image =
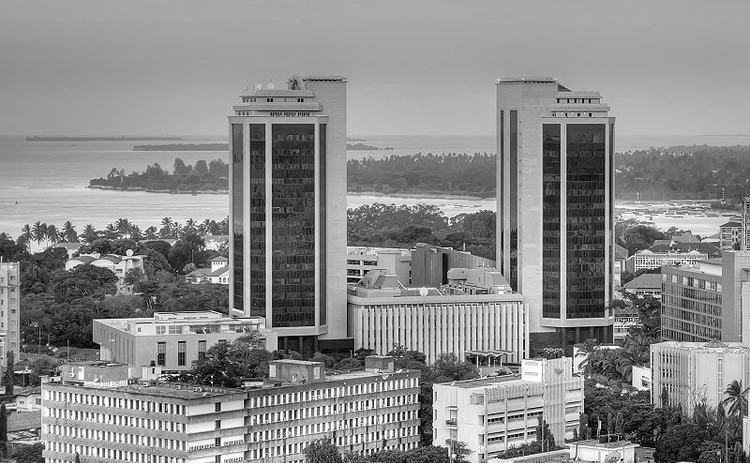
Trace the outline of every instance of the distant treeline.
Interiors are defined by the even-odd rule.
[[[133,151],[228,151],[229,147],[228,143],[210,143],[206,144],[180,144],[138,145],[133,146]]]
[[[348,191],[353,192],[365,192],[466,195],[484,197],[495,197],[496,174],[494,153],[477,153],[473,155],[452,153],[436,155],[431,153],[424,155],[419,153],[414,155],[400,156],[394,155],[378,159],[371,157],[358,160],[352,159],[348,161]]]
[[[704,146],[677,146],[624,153],[618,153],[615,158],[617,172],[616,183],[616,197],[621,198],[629,198],[634,199],[639,196],[641,200],[682,199],[719,199],[723,197],[730,201],[750,192],[747,185],[750,178],[750,146],[716,147]]]
[[[131,137],[121,136],[117,137],[107,136],[74,137],[68,136],[27,136],[25,141],[103,141],[149,141],[153,140],[172,141],[182,140],[184,138],[178,137]]]
[[[141,173],[133,172],[126,175],[124,170],[112,169],[106,178],[91,179],[89,188],[100,188],[130,190],[141,190],[161,192],[168,191],[172,192],[209,191],[224,192],[228,190],[228,182],[229,168],[227,163],[221,159],[216,159],[209,162],[198,160],[194,166],[185,164],[179,157],[174,160],[174,169],[171,174],[165,170],[157,163],[147,166],[146,171]]]

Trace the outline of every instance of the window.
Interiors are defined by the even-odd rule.
[[[169,334],[182,334],[182,326],[180,325],[175,326],[173,325],[174,326],[169,326]]]
[[[165,334],[166,332],[166,326],[162,325],[157,325],[156,328],[156,334],[158,335]]]
[[[217,402],[216,404],[215,402],[215,412],[220,412],[221,410],[221,402]]]
[[[221,429],[221,420],[215,420],[215,429]]]
[[[166,364],[166,343],[164,342],[158,342],[157,345],[157,365],[161,366],[165,366]]]
[[[186,341],[179,341],[178,344],[178,366],[185,366],[186,364]]]
[[[202,361],[205,357],[206,353],[206,340],[199,340],[198,343],[198,359]]]

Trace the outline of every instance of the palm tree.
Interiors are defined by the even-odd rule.
[[[743,417],[747,415],[748,402],[747,395],[749,388],[742,389],[742,381],[733,380],[727,387],[724,393],[727,396],[721,401],[721,405],[725,408],[729,416],[738,416]]]
[[[56,226],[53,224],[49,224],[51,225],[47,226],[46,233],[46,238],[48,247],[50,243],[57,243],[59,240],[59,235]]]
[[[138,225],[131,223],[129,229],[128,234],[129,238],[136,240],[140,240],[143,239],[143,235]]]
[[[157,237],[157,228],[154,226],[149,226],[144,232],[144,238],[147,239],[156,239]]]
[[[164,238],[169,238],[174,236],[174,231],[175,223],[171,217],[164,217],[161,221],[162,228],[159,231],[159,237]]]
[[[110,223],[105,228],[103,232],[103,237],[111,240],[120,238],[119,234],[118,233],[114,224]]]
[[[125,238],[130,238],[130,230],[131,224],[127,218],[118,218],[115,223],[114,226],[120,237]]]
[[[75,243],[79,241],[78,235],[71,221],[66,221],[63,226],[61,234],[63,238],[66,242]]]
[[[97,239],[99,235],[96,230],[92,224],[87,224],[84,228],[82,235],[83,238],[85,242],[90,243]]]
[[[34,239],[33,233],[29,224],[25,224],[22,228],[22,234],[18,238],[18,242],[26,245],[30,253],[31,252],[32,242]]]
[[[189,232],[193,232],[197,231],[197,222],[192,218],[188,218],[183,229],[186,234]]]
[[[586,376],[590,375],[592,371],[592,364],[593,366],[592,358],[599,348],[599,344],[595,338],[589,338],[583,343],[577,345],[578,351],[575,357],[583,357],[578,367],[583,370]]]
[[[47,227],[46,223],[41,223],[38,221],[33,224],[32,229],[33,238],[38,244],[42,244],[47,238]]]

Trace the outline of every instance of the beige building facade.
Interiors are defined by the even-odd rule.
[[[162,373],[173,373],[191,369],[193,362],[202,358],[208,349],[220,342],[231,342],[241,337],[257,333],[263,340],[264,347],[269,350],[276,350],[276,335],[265,327],[265,321],[261,318],[230,318],[218,312],[208,311],[206,312],[173,312],[155,313],[152,318],[106,319],[97,319],[93,321],[93,339],[100,347],[100,360],[124,363],[129,366],[131,376],[141,377],[142,367],[153,365],[161,367]]]
[[[521,375],[514,375],[438,384],[433,385],[433,445],[450,446],[457,442],[464,442],[472,452],[468,459],[473,463],[484,462],[511,447],[536,440],[536,428],[541,417],[548,425],[557,442],[563,442],[567,438],[572,438],[584,407],[583,378],[572,374],[572,360],[567,357],[555,359],[523,359]]]
[[[377,354],[384,355],[397,346],[424,353],[431,364],[443,353],[453,353],[462,361],[468,353],[475,351],[504,354],[504,362],[520,363],[528,351],[527,321],[524,300],[520,294],[513,292],[498,272],[484,269],[452,269],[448,272],[450,284],[439,287],[406,288],[400,285],[395,275],[389,274],[384,270],[374,270],[368,273],[359,285],[350,286],[348,298],[350,335],[354,338],[355,348],[373,349]]]
[[[551,77],[501,78],[497,82],[497,138],[498,154],[497,173],[498,183],[497,206],[497,266],[515,290],[523,294],[529,309],[529,327],[532,350],[562,346],[570,353],[574,344],[592,337],[607,342],[612,338],[612,315],[607,308],[614,294],[614,118],[609,116],[609,107],[598,92],[570,90]]]
[[[346,281],[347,80],[340,76],[292,76],[283,90],[271,84],[243,92],[229,119],[230,159],[230,297],[230,315],[244,317],[265,317],[268,327],[278,334],[280,348],[310,354],[317,351],[350,350],[351,343],[346,334],[346,295],[341,289]]]
[[[20,360],[20,326],[21,296],[20,285],[21,281],[20,270],[21,272],[20,263],[16,262],[0,262],[0,366],[6,368],[6,352],[11,350],[14,354],[15,361]]]

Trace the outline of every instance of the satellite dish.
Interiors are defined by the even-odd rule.
[[[429,294],[429,290],[425,287],[421,287],[419,290],[419,292],[420,296],[424,297],[428,295]]]
[[[131,257],[133,256],[134,252],[132,249],[128,249],[126,252],[126,256]]]

